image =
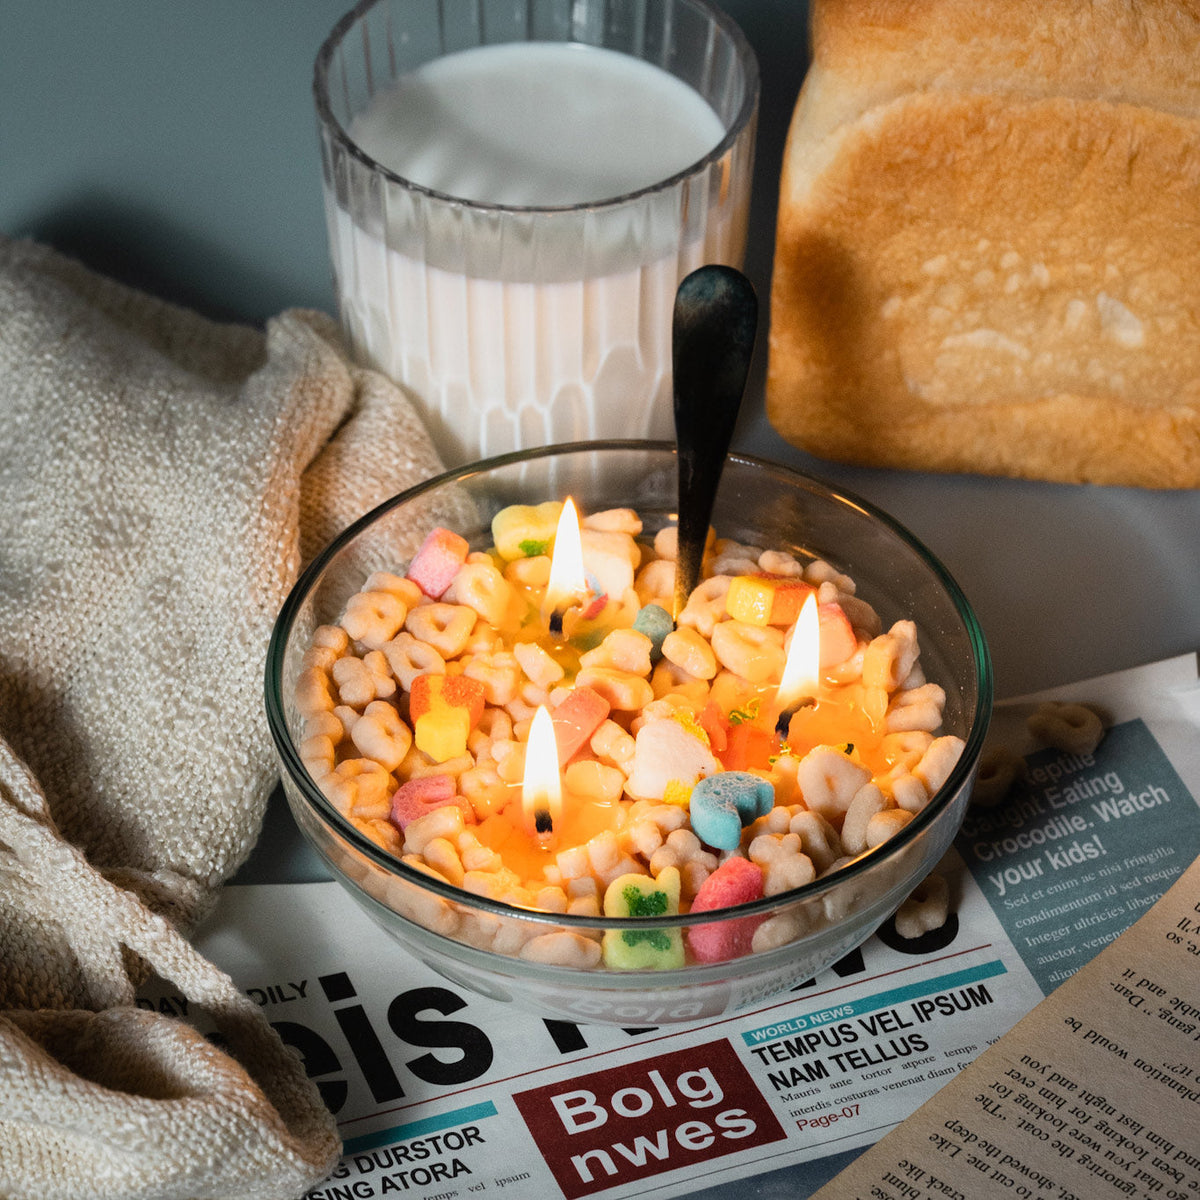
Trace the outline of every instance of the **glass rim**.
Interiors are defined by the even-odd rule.
[[[334,54],[350,31],[368,11],[389,0],[360,0],[338,20],[319,49],[314,64],[312,88],[320,126],[343,150],[373,172],[411,192],[428,197],[445,206],[501,215],[566,215],[614,211],[655,194],[666,193],[722,159],[752,123],[759,103],[760,75],[757,57],[743,31],[728,15],[707,0],[673,0],[704,13],[729,38],[745,74],[745,96],[723,137],[710,151],[674,174],[638,189],[600,200],[561,205],[516,205],[467,199],[418,183],[381,164],[354,141],[333,112],[328,97],[329,72]],[[539,43],[566,45],[592,45],[571,40],[538,39]],[[512,44],[500,42],[479,45]]]
[[[698,914],[673,914],[655,918],[588,916],[529,909],[468,892],[409,866],[361,833],[324,795],[301,760],[285,720],[281,684],[285,649],[296,617],[328,562],[380,517],[437,488],[540,459],[575,454],[646,452],[675,456],[674,442],[626,439],[556,444],[513,452],[448,470],[389,498],[348,526],[317,554],[300,575],[283,604],[273,626],[265,662],[265,704],[268,727],[280,762],[314,814],[337,836],[385,872],[450,901],[506,918],[576,930],[682,928],[760,915],[804,901],[817,899],[898,856],[931,826],[967,782],[981,752],[989,723],[993,696],[992,664],[986,640],[973,608],[947,568],[915,535],[889,514],[847,490],[838,489],[812,475],[757,456],[730,452],[726,462],[782,474],[810,490],[883,524],[935,575],[958,615],[971,647],[971,663],[974,668],[975,702],[962,752],[948,777],[923,810],[885,842],[866,851],[832,874],[788,891],[724,909]]]

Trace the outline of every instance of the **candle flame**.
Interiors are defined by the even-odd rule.
[[[815,697],[818,689],[820,672],[820,627],[816,593],[812,592],[805,600],[792,632],[790,646],[777,695],[777,705],[782,711],[791,708],[802,700]]]
[[[573,501],[569,496],[565,502],[557,525],[549,577],[543,601],[543,614],[561,629],[562,616],[569,607],[582,601],[588,590],[583,560],[579,518]]]
[[[561,818],[562,788],[553,720],[545,706],[539,706],[532,720],[526,750],[522,790],[523,811],[526,823],[540,841],[547,841],[552,836],[555,822]]]

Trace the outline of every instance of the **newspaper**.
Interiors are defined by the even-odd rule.
[[[973,815],[940,868],[951,878],[952,914],[943,929],[912,942],[899,937],[890,921],[872,939],[816,978],[772,1002],[703,1024],[623,1029],[540,1019],[519,1006],[475,995],[430,969],[382,934],[337,883],[227,886],[197,946],[264,1007],[281,1036],[301,1053],[345,1139],[343,1160],[310,1200],[356,1200],[390,1193],[429,1200],[500,1192],[512,1198],[731,1195],[769,1185],[772,1172],[788,1196],[807,1196],[895,1125],[992,1059],[984,1052],[1143,914],[1200,855],[1200,685],[1192,655],[1062,689],[1062,696],[1104,706],[1113,725],[1094,756],[1070,757],[1022,745],[1029,699],[999,707],[993,728],[1028,756],[1029,784],[1004,817]],[[150,984],[138,1002],[204,1026],[204,1017],[165,986]],[[921,1170],[925,1192],[873,1180],[860,1186],[862,1196],[918,1197],[955,1193],[930,1190],[935,1168]],[[957,1105],[965,1129],[984,1112],[973,1093]],[[920,1186],[889,1158],[880,1176],[896,1176],[906,1187]],[[1124,983],[1135,999],[1144,991],[1136,971]],[[1133,1054],[1128,1032],[1106,1033]],[[1069,1197],[1063,1192],[1012,1191],[1011,1195]],[[1062,1135],[1034,1114],[1039,1133]],[[962,1196],[982,1195],[973,1178]],[[1009,1105],[1013,1123],[1030,1114]]]

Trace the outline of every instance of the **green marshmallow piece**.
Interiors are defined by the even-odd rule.
[[[633,873],[619,877],[610,884],[604,895],[604,914],[611,917],[630,917],[647,919],[647,929],[609,930],[603,935],[602,948],[605,965],[615,970],[673,969],[684,965],[685,957],[681,930],[653,926],[653,917],[678,913],[681,880],[677,868],[671,867],[662,871],[657,879]]]

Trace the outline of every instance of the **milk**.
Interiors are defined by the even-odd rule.
[[[671,437],[670,322],[674,290],[685,273],[708,261],[740,263],[745,238],[749,164],[734,171],[730,155],[683,182],[613,205],[533,213],[498,211],[488,205],[547,207],[595,204],[645,189],[688,169],[720,143],[726,128],[695,90],[658,67],[618,52],[566,43],[514,43],[464,50],[421,66],[376,95],[348,130],[357,146],[404,181],[379,184],[358,161],[346,165],[355,216],[327,189],[327,210],[343,320],[357,356],[401,383],[413,397],[447,463],[459,463],[522,447],[603,437]]]
[[[354,142],[382,165],[414,183],[466,200],[504,205],[546,207],[605,201],[657,183],[689,167],[715,147],[725,133],[720,119],[700,94],[676,77],[650,63],[616,51],[578,44],[521,42],[484,46],[438,58],[400,77],[354,120],[349,131]]]

